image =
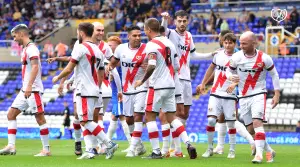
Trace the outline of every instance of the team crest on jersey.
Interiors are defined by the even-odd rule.
[[[235,117],[236,117],[235,110],[232,116]]]
[[[208,110],[210,112],[212,112],[213,108],[212,110],[212,107],[209,107]]]
[[[122,58],[125,58],[125,55],[122,55]]]
[[[140,55],[139,55],[135,57],[137,58],[135,59],[139,60],[143,57]]]
[[[230,60],[229,63],[230,66],[234,66],[234,64],[233,60]]]
[[[261,68],[263,67],[263,63],[259,62],[261,63],[257,63],[257,65],[260,69]]]

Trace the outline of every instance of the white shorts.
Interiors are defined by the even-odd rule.
[[[175,77],[175,94],[176,104],[183,104],[184,102],[182,97],[183,91],[180,81],[178,77]]]
[[[192,86],[190,81],[182,80],[180,80],[181,85],[182,89],[181,99],[183,100],[177,102],[176,100],[176,103],[183,103],[184,105],[191,106],[192,104]]]
[[[252,119],[259,119],[264,120],[265,118],[266,99],[266,94],[259,94],[254,96],[242,98],[239,99],[240,111],[240,113],[243,119],[245,125],[249,125],[252,123]]]
[[[146,106],[146,111],[149,112],[160,112],[160,108],[163,112],[176,112],[175,93],[175,89],[164,89],[154,90],[153,88],[149,88],[147,93]]]
[[[218,117],[222,114],[220,113],[224,113],[224,114],[226,121],[234,121],[236,120],[237,102],[236,100],[232,99],[228,99],[216,97],[211,95],[209,99],[208,106],[207,116],[214,116]]]
[[[124,95],[123,93],[123,107],[124,115],[128,117],[133,116],[133,114],[134,112],[139,113],[145,113],[145,108],[146,92],[138,92],[140,93],[129,95]]]
[[[107,98],[111,98],[112,96],[112,90],[110,84],[104,83],[101,84],[102,97],[105,98],[103,97]]]
[[[29,110],[33,113],[40,113],[44,112],[44,106],[42,101],[42,97],[41,93],[37,92],[31,93],[30,97],[26,99],[23,91],[20,91],[16,98],[11,106],[13,108],[19,109],[20,111],[24,111]]]
[[[102,95],[100,92],[98,100],[95,106],[95,108],[102,108],[103,106],[103,102]]]
[[[86,97],[76,96],[76,104],[77,112],[79,119],[79,121],[93,121],[94,110],[96,105],[98,102],[99,98],[91,97]]]
[[[103,97],[102,100],[103,98],[101,108],[99,114],[104,115],[107,109],[109,103],[111,99],[110,97]]]
[[[76,94],[74,89],[73,94],[73,103],[76,103]]]

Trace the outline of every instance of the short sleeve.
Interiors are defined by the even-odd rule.
[[[39,58],[40,54],[39,50],[38,49],[35,45],[31,45],[26,49],[26,53],[28,57],[30,60],[37,59]]]
[[[217,54],[213,56],[212,64],[217,65],[217,61],[216,63],[217,57],[219,53],[217,53]]]
[[[269,72],[270,71],[274,68],[274,64],[272,58],[268,55],[265,54],[262,56],[266,57],[264,58],[265,70],[266,68]]]
[[[190,45],[190,53],[192,53],[196,51],[195,45],[193,41],[192,35],[190,35],[190,39],[191,37],[190,42],[191,42]]]
[[[115,50],[115,52],[113,56],[117,59],[120,60],[121,56],[121,52],[122,48],[121,50],[122,45],[121,45],[117,46],[117,48]]]
[[[157,55],[158,54],[157,47],[153,45],[155,44],[151,43],[153,42],[149,42],[149,44],[148,42],[146,46],[145,50],[146,48],[146,53],[148,61],[148,64],[152,65],[156,65]]]
[[[113,55],[112,49],[110,48],[108,44],[106,44],[106,51],[104,57],[105,55],[105,58],[109,60]]]
[[[229,68],[232,70],[236,70],[238,62],[238,54],[233,54],[229,62]]]
[[[77,46],[73,48],[73,50],[71,54],[71,58],[70,61],[76,64],[77,64],[82,57],[83,56],[82,52],[83,48],[84,50],[83,45],[77,45]]]

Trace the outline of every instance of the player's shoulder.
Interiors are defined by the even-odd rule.
[[[37,46],[33,43],[29,44],[26,48],[26,52],[28,53],[35,52],[39,52],[39,50]]]

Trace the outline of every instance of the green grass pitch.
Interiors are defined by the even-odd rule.
[[[189,158],[171,158],[159,160],[147,160],[140,157],[130,158],[125,158],[125,153],[121,153],[121,150],[125,149],[128,145],[128,143],[123,141],[118,141],[119,147],[112,160],[105,160],[105,156],[98,156],[94,159],[90,160],[77,160],[73,152],[74,150],[74,142],[70,140],[51,140],[51,147],[52,157],[34,157],[33,155],[39,152],[41,148],[41,140],[17,140],[16,144],[17,146],[17,155],[13,156],[0,156],[0,167],[81,167],[85,166],[96,167],[168,167],[240,167],[256,166],[250,162],[253,158],[250,154],[250,145],[238,144],[236,147],[236,159],[227,159],[228,146],[225,147],[225,154],[221,155],[215,155],[212,157],[206,159],[201,157],[206,148],[206,144],[193,144],[196,146],[198,154],[198,158],[194,160],[190,160]],[[300,166],[300,147],[295,145],[272,145],[277,154],[274,163],[268,163],[258,164],[261,166],[269,166],[276,167],[280,166],[285,167],[293,167]],[[0,147],[7,145],[7,139],[0,139]],[[145,142],[147,149],[147,154],[150,154],[150,142]],[[183,146],[184,154],[187,155],[186,149]]]

